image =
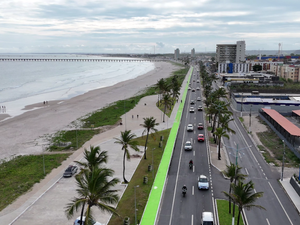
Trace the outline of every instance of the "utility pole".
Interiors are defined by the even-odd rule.
[[[136,200],[136,188],[140,186],[138,185],[136,186],[134,186],[134,190],[135,202],[135,225],[137,225],[137,213]]]
[[[242,92],[241,105],[241,116],[242,118],[243,105],[243,94]]]
[[[252,103],[250,106],[249,122],[249,133],[251,133],[251,115]]]
[[[283,152],[282,165],[281,181],[283,181],[283,177],[284,167],[285,153],[285,144],[284,140],[282,140],[283,142],[284,148]]]

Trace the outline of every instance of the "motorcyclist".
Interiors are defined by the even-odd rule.
[[[189,163],[191,165],[193,165],[193,160],[190,160]]]
[[[187,188],[185,184],[182,188],[182,191],[185,192],[187,191]]]

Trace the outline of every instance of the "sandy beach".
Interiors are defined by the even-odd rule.
[[[2,120],[6,117],[3,113],[0,118],[1,122],[0,139],[1,144],[0,149],[0,159],[9,159],[16,155],[37,154],[43,151],[42,144],[47,144],[46,139],[47,136],[61,130],[66,129],[71,122],[89,113],[106,106],[111,103],[119,100],[133,96],[143,90],[147,87],[155,84],[161,78],[169,77],[172,72],[178,68],[172,64],[167,62],[155,62],[155,69],[145,74],[134,79],[121,82],[113,86],[97,89],[65,101],[49,101],[48,104],[38,103],[25,107],[26,110],[30,110],[19,116],[5,120]]]

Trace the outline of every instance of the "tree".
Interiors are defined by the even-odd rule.
[[[154,127],[160,124],[155,122],[157,120],[152,117],[148,118],[142,118],[144,119],[144,123],[140,125],[146,129],[143,132],[144,135],[144,132],[147,132],[146,140],[145,144],[144,155],[144,159],[148,158],[146,156],[146,151],[148,140],[149,133],[151,133],[151,131],[157,132],[157,129]]]
[[[221,154],[220,150],[221,140],[222,137],[227,137],[225,138],[229,139],[229,137],[226,133],[222,127],[219,128],[218,127],[214,133],[215,137],[216,136],[218,144],[218,160],[221,160]]]
[[[252,204],[257,200],[257,199],[263,196],[263,192],[258,192],[254,193],[254,183],[251,181],[245,184],[241,181],[240,182],[239,180],[237,185],[231,184],[232,186],[232,193],[230,194],[223,191],[224,194],[229,198],[237,205],[239,210],[238,215],[237,225],[239,225],[240,218],[243,208],[245,208],[249,210],[254,207],[265,210],[265,208],[259,205]]]
[[[165,122],[165,116],[167,107],[171,107],[173,100],[170,95],[169,93],[165,93],[163,96],[162,102],[164,105],[164,109],[163,122]]]
[[[245,179],[245,178],[247,175],[242,174],[241,171],[242,167],[239,167],[239,166],[232,163],[229,164],[231,165],[226,165],[226,170],[222,171],[223,174],[230,179],[229,195],[230,193],[231,195],[232,183],[234,182],[236,185],[236,181]],[[231,200],[229,197],[229,213],[231,213]]]
[[[253,66],[253,71],[258,72],[256,71],[261,71],[262,70],[262,66],[257,64]]]
[[[128,182],[125,177],[125,157],[126,157],[128,161],[130,158],[129,147],[136,151],[140,151],[139,150],[137,146],[138,142],[133,140],[136,136],[135,134],[131,133],[131,130],[126,130],[123,132],[121,132],[121,138],[114,138],[116,141],[113,143],[117,143],[122,145],[122,150],[124,150],[123,161],[123,177],[124,183],[128,183]]]
[[[236,132],[232,129],[229,127],[229,122],[235,120],[229,116],[232,115],[232,111],[231,113],[230,111],[231,114],[220,114],[219,119],[219,123],[218,128],[219,126],[219,125],[224,128],[225,131],[235,134]]]
[[[77,188],[76,190],[79,196],[72,199],[71,203],[67,204],[65,211],[68,219],[71,219],[73,216],[75,211],[82,207],[82,211],[84,210],[84,206],[87,205],[87,208],[85,214],[85,225],[89,224],[93,218],[91,210],[92,207],[95,206],[101,210],[107,212],[117,214],[115,208],[110,206],[117,203],[120,197],[116,194],[118,190],[111,189],[120,181],[116,178],[110,179],[113,175],[114,171],[110,169],[104,168],[96,168],[96,167],[91,170],[93,171],[85,170],[83,171],[82,176],[75,176]],[[82,222],[82,216],[81,219]]]
[[[84,159],[87,161],[85,162],[76,161],[74,162],[81,166],[85,169],[92,171],[92,168],[102,166],[100,165],[107,162],[107,151],[101,151],[100,147],[99,146],[95,147],[94,146],[90,146],[90,151],[89,151],[86,149],[84,149]],[[81,171],[83,171],[82,169]]]

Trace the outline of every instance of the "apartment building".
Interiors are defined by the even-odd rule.
[[[191,51],[191,57],[194,58],[195,58],[195,51],[194,47]]]
[[[245,61],[245,52],[246,46],[245,41],[237,41],[236,44],[217,44],[216,49],[216,62],[221,63],[240,63]]]
[[[179,59],[180,51],[178,48],[174,51],[174,59],[177,60]]]
[[[270,67],[270,71],[274,72],[276,76],[277,76],[281,77],[285,79],[289,79],[293,81],[294,82],[300,82],[300,66],[283,64],[281,63],[282,64],[272,65]]]

